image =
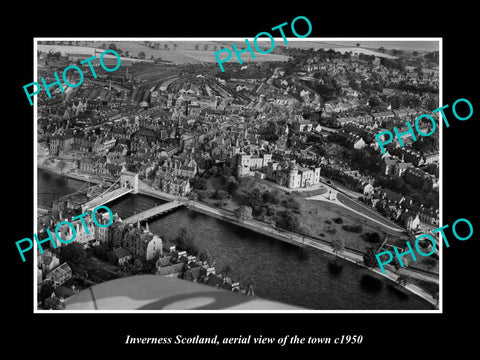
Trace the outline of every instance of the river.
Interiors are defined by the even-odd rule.
[[[208,251],[212,259],[216,261],[215,266],[218,271],[228,264],[232,269],[232,277],[243,283],[248,281],[254,284],[255,294],[260,297],[317,310],[430,310],[432,306],[422,299],[397,288],[392,282],[372,274],[367,270],[345,261],[339,260],[343,266],[341,273],[336,275],[328,264],[333,261],[332,256],[315,249],[309,248],[303,251],[298,247],[270,238],[217,219],[185,208],[181,209],[149,222],[150,230],[165,239],[171,240],[175,238],[183,226],[191,229],[200,248]],[[49,208],[56,195],[60,196],[74,191],[83,185],[82,181],[67,179],[43,170],[38,170],[38,207]],[[137,193],[114,201],[107,205],[123,219],[164,201]]]

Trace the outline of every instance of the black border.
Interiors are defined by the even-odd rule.
[[[452,240],[450,249],[444,249],[444,314],[140,314],[32,314],[33,263],[31,255],[23,264],[13,243],[33,231],[33,109],[26,101],[22,86],[33,81],[33,38],[50,36],[177,37],[252,36],[300,15],[307,16],[313,25],[312,37],[443,37],[443,104],[451,104],[458,98],[468,98],[475,108],[473,118],[464,122],[453,120],[449,129],[444,128],[443,147],[443,196],[444,224],[452,224],[457,218],[466,217],[478,228],[478,216],[471,205],[476,202],[476,131],[478,96],[473,90],[477,79],[475,30],[474,7],[456,2],[447,9],[438,4],[426,5],[405,2],[376,4],[363,2],[355,5],[339,3],[328,6],[322,3],[295,9],[293,4],[276,3],[261,9],[241,3],[202,3],[197,10],[187,3],[174,10],[160,3],[78,4],[70,6],[49,4],[34,4],[35,8],[19,12],[18,33],[11,25],[3,24],[6,44],[3,70],[8,73],[4,106],[8,111],[4,123],[5,151],[4,198],[8,211],[3,259],[7,260],[3,276],[6,281],[3,294],[8,304],[4,311],[14,316],[11,322],[4,322],[4,327],[9,327],[6,343],[18,351],[26,341],[41,352],[51,350],[58,355],[64,351],[94,351],[93,356],[118,354],[135,355],[147,351],[158,356],[173,350],[180,357],[186,350],[198,355],[209,356],[219,350],[236,352],[281,351],[281,353],[322,355],[326,352],[361,354],[366,353],[388,356],[398,351],[407,356],[422,353],[432,355],[444,349],[460,346],[465,350],[474,343],[474,333],[466,326],[476,309],[475,264],[474,258],[478,250],[476,230],[470,240],[463,242]],[[124,346],[126,334],[139,337],[218,334],[224,336],[247,335],[280,336],[284,335],[317,336],[364,335],[363,344],[356,346],[221,346]]]

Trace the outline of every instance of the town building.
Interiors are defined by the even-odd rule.
[[[46,275],[46,279],[54,282],[54,284],[61,285],[71,278],[72,274],[72,271],[69,265],[65,262],[54,269]]]
[[[282,186],[292,189],[303,187],[310,187],[320,182],[320,167],[303,167],[291,162],[284,163],[272,162],[268,164],[267,173],[267,178]]]

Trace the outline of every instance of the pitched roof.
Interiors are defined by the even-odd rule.
[[[401,168],[400,169],[413,167],[413,164],[408,162],[404,162],[402,163],[398,163],[396,164],[397,168]]]
[[[208,276],[207,285],[215,286],[217,285],[221,285],[223,282],[222,278],[219,276],[213,273],[210,273]]]
[[[47,276],[54,276],[59,277],[66,273],[70,272],[71,274],[71,269],[68,264],[67,262],[64,263],[57,267],[48,274]]]
[[[163,276],[165,275],[169,275],[181,272],[182,269],[184,264],[183,263],[179,263],[177,264],[171,265],[163,267],[158,268],[157,273],[158,274]]]
[[[395,159],[393,159],[386,157],[384,160],[385,165],[388,166],[392,166],[397,164],[399,162]]]

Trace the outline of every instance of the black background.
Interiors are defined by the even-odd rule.
[[[40,355],[54,354],[58,356],[84,353],[94,357],[105,355],[127,357],[148,353],[158,357],[173,351],[178,357],[190,352],[194,356],[210,356],[219,351],[225,356],[247,352],[253,355],[262,353],[301,354],[317,356],[350,353],[354,355],[391,356],[397,353],[401,356],[435,355],[450,348],[464,352],[475,343],[473,316],[476,312],[478,298],[476,294],[477,274],[474,258],[478,257],[478,214],[474,210],[479,197],[477,191],[478,166],[476,133],[480,103],[474,89],[478,83],[478,44],[474,32],[476,23],[474,7],[459,2],[429,6],[405,2],[385,2],[381,5],[365,2],[354,5],[338,1],[331,4],[320,2],[302,6],[278,2],[262,6],[233,2],[182,4],[175,9],[161,2],[149,3],[132,2],[103,4],[81,3],[70,6],[51,2],[5,11],[3,65],[8,80],[3,82],[3,119],[4,159],[3,186],[4,222],[2,292],[4,301],[3,342],[14,350],[22,352],[28,347]],[[443,104],[451,104],[459,98],[468,98],[473,105],[475,114],[468,121],[460,122],[449,116],[451,127],[443,130],[443,224],[452,224],[457,218],[468,218],[474,225],[474,236],[465,242],[451,240],[449,249],[444,250],[444,314],[287,314],[67,314],[59,312],[52,314],[33,314],[33,260],[31,255],[22,264],[14,242],[33,235],[33,113],[22,86],[33,81],[33,37],[188,37],[249,37],[301,15],[308,17],[313,25],[312,37],[443,37]],[[234,346],[124,345],[127,334],[137,337],[173,337],[177,334],[211,336],[262,335],[267,338],[288,335],[324,337],[347,335],[363,335],[363,343],[359,345]]]

